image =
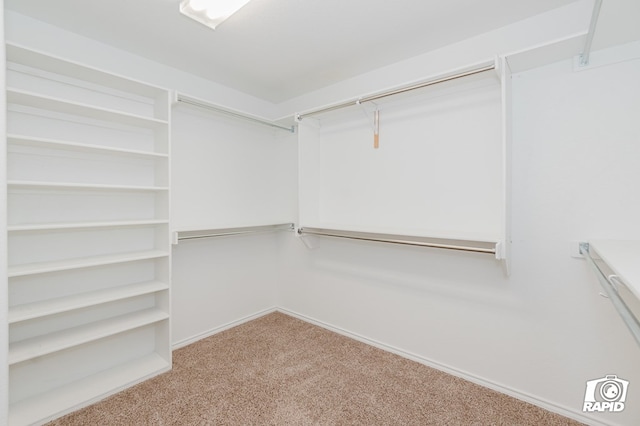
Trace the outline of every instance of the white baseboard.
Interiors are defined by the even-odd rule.
[[[185,339],[172,343],[172,349],[175,350],[193,343],[205,338],[234,327],[253,320],[276,311],[276,307],[269,308],[233,321],[206,331]]]
[[[298,313],[278,306],[275,310],[345,336],[395,354],[468,381],[510,396],[522,401],[530,403],[548,411],[553,412],[589,425],[598,426],[612,426],[612,423],[605,422],[586,416],[581,412],[570,409],[522,392],[515,389],[498,384],[469,373],[403,350],[366,337]]]

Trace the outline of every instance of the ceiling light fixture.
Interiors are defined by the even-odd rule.
[[[249,2],[251,0],[182,0],[180,4],[180,12],[185,15],[213,29],[214,29],[233,14]]]

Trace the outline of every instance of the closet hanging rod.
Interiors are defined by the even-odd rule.
[[[600,12],[602,4],[602,0],[595,0],[591,19],[590,24],[586,38],[584,49],[580,55],[580,66],[585,66],[589,64],[589,58],[591,50],[593,40],[595,33],[597,22]]]
[[[400,235],[350,231],[316,228],[305,227],[297,229],[300,236],[308,235],[323,236],[377,242],[426,247],[492,254],[496,253],[495,242],[476,241],[438,238],[423,237]]]
[[[640,345],[640,323],[619,294],[615,284],[613,282],[615,275],[607,277],[595,261],[590,252],[590,248],[588,243],[580,243],[580,252],[585,258],[593,269],[596,274],[597,278],[605,293],[612,303],[627,327],[635,339],[638,345]],[[617,281],[623,285],[618,278]]]
[[[495,63],[469,70],[455,74],[442,77],[430,80],[404,87],[388,91],[373,95],[358,98],[358,99],[311,111],[295,115],[298,121],[317,114],[328,112],[372,101],[391,96],[396,95],[415,90],[450,81],[490,71],[496,69]]]
[[[286,223],[284,224],[265,225],[230,228],[212,229],[188,231],[175,231],[174,244],[182,240],[198,239],[216,237],[251,234],[278,231],[290,231],[294,230],[294,223]]]
[[[291,126],[289,127],[278,124],[274,122],[258,118],[211,104],[207,102],[189,97],[178,93],[175,100],[178,102],[205,109],[242,119],[250,121],[267,126],[295,133],[295,126]]]

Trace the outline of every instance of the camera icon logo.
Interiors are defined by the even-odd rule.
[[[615,375],[608,375],[602,378],[591,380],[586,382],[586,388],[583,408],[583,412],[619,412],[624,410],[626,398],[629,382],[619,378]]]

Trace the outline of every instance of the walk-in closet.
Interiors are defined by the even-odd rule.
[[[319,356],[325,347],[346,348],[346,338],[371,357],[399,367],[406,359],[449,376],[466,391],[475,385],[549,415],[525,414],[521,423],[561,419],[596,425],[640,425],[640,25],[640,5],[636,0],[448,1],[364,1],[256,0],[236,2],[239,10],[215,16],[205,0],[83,2],[78,0],[3,0],[3,9],[2,186],[2,287],[0,363],[0,425],[46,424],[175,370],[175,353],[240,326],[262,325],[269,331],[248,333],[246,346],[229,337],[230,359],[247,360],[237,352],[254,344],[281,363],[290,390],[304,379],[291,375],[307,357],[269,352],[288,345],[274,326],[284,323]],[[275,390],[261,404],[285,404],[271,417],[242,418],[250,423],[340,424],[340,415],[295,409],[288,394]],[[341,365],[319,370],[375,370],[393,376],[392,367],[361,367],[368,361],[325,355]],[[517,409],[507,417],[476,417],[478,424],[518,421]],[[297,397],[319,398],[311,389],[334,386],[310,380]],[[203,424],[234,422],[190,411]],[[365,404],[367,387],[361,385],[353,400]],[[190,405],[176,397],[173,413]],[[383,407],[385,398],[370,396],[367,401]],[[396,358],[369,354],[368,346]],[[344,411],[349,423],[359,416]]]

